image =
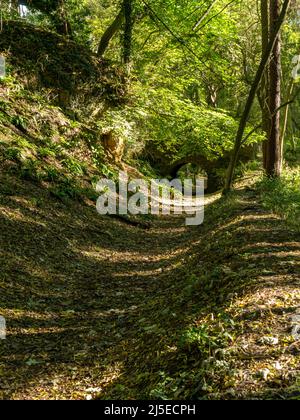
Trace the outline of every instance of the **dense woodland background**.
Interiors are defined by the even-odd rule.
[[[300,213],[300,2],[296,0],[115,0],[2,0],[0,4],[0,55],[5,61],[5,76],[0,77],[0,315],[7,320],[7,340],[0,340],[0,396],[11,399],[90,399],[94,398],[219,399],[299,399],[300,282],[300,252],[299,235]],[[185,227],[180,217],[100,217],[95,211],[97,181],[104,176],[115,181],[121,169],[134,178],[206,177],[207,181],[205,225],[192,229]]]

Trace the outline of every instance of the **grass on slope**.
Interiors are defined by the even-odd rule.
[[[82,201],[96,199],[94,185],[101,176],[113,176],[113,167],[107,163],[104,150],[100,140],[101,132],[69,117],[58,106],[53,106],[45,96],[46,92],[33,93],[28,90],[14,77],[9,77],[0,81],[0,162],[5,166],[5,171],[16,175],[21,179],[33,181],[42,186],[49,189],[53,195],[62,200],[77,199]]]
[[[261,193],[264,207],[277,213],[286,219],[287,223],[293,228],[300,230],[300,166],[293,168],[287,168],[284,173],[282,178],[273,180],[265,178],[258,186]]]

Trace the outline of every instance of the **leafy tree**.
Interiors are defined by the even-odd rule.
[[[277,18],[272,20],[273,26],[270,30],[271,35],[265,52],[262,58],[249,94],[243,114],[241,118],[239,127],[236,138],[230,165],[229,165],[224,192],[225,193],[231,189],[232,185],[234,172],[240,149],[242,145],[244,132],[255,97],[259,85],[267,64],[273,51],[275,52],[278,41],[278,36],[290,5],[290,0],[285,0],[280,15],[273,15]],[[272,151],[268,149],[268,154],[270,153],[274,155],[276,154],[274,141],[272,138],[271,142],[273,147]],[[276,108],[275,113],[279,112]],[[275,87],[275,80],[274,83],[273,90]],[[276,85],[278,82],[276,78]]]

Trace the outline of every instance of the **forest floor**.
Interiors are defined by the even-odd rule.
[[[300,337],[291,334],[293,323],[300,315],[300,252],[299,233],[288,228],[281,218],[263,209],[256,189],[241,187],[225,199],[217,195],[207,201],[205,223],[198,227],[186,227],[182,217],[151,218],[149,230],[132,226],[111,218],[98,216],[94,207],[72,202],[62,203],[34,183],[26,182],[2,174],[0,181],[0,315],[7,319],[7,340],[0,340],[0,399],[111,399],[251,398],[300,398]]]

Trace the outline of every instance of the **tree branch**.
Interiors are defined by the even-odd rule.
[[[122,6],[121,10],[112,23],[106,30],[103,35],[99,43],[97,54],[102,57],[107,49],[111,40],[116,33],[121,27],[124,19],[124,7]]]

